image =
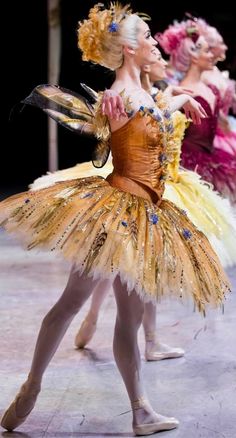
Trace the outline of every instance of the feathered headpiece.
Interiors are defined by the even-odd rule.
[[[131,15],[138,16],[144,20],[150,20],[149,16],[143,13],[133,13],[129,5],[124,6],[116,2],[117,3],[111,3],[109,9],[105,9],[103,4],[99,3],[90,9],[88,18],[79,23],[78,34],[78,46],[82,52],[82,59],[85,61],[91,61],[104,66],[112,70],[119,68],[123,60],[123,46],[125,35],[122,35],[121,26],[122,28],[122,21]]]
[[[157,33],[154,37],[159,43],[165,52],[167,54],[172,55],[177,50],[181,43],[184,38],[190,38],[195,44],[200,35],[198,28],[195,21],[191,20],[187,20],[180,23],[176,21],[171,25],[162,33]]]
[[[82,59],[86,61],[91,61],[103,65],[103,52],[109,45],[109,40],[113,38],[115,33],[119,32],[119,27],[121,22],[124,18],[133,13],[129,5],[123,6],[118,3],[111,3],[109,9],[104,9],[104,5],[101,3],[97,3],[94,7],[90,9],[88,17],[89,18],[79,23],[78,34],[78,46],[82,52]]]

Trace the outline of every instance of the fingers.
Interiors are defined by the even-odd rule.
[[[123,100],[119,94],[117,97],[117,106],[120,112],[120,117],[127,117],[127,113],[126,113],[124,104]]]
[[[203,108],[201,104],[198,103],[198,105],[196,109],[195,110],[195,119],[197,124],[200,124],[201,123],[201,119],[204,118],[208,117],[206,112],[204,108]]]
[[[192,121],[194,124],[198,124],[198,120],[199,120],[196,112],[192,110],[190,110],[190,116],[192,120]]]
[[[201,124],[201,118],[197,109],[196,111],[192,110],[190,114],[194,124]]]
[[[110,100],[111,99],[109,99],[105,101],[105,106],[104,113],[108,118],[112,118],[112,106]]]
[[[104,96],[102,102],[101,108],[102,114],[107,116],[108,118],[112,119],[116,119],[117,115],[116,110],[116,98],[114,97]]]
[[[201,123],[201,119],[200,112],[198,108],[194,108],[193,105],[185,105],[184,108],[185,114],[187,118],[187,119],[191,119],[194,124],[199,124]]]
[[[193,123],[196,124],[201,124],[201,119],[204,118],[208,117],[206,112],[205,110],[200,103],[195,100],[191,98],[190,98],[189,102],[184,106],[186,117],[191,117]]]
[[[117,104],[117,98],[118,96],[113,97],[115,98],[110,98],[111,115],[110,116],[111,119],[119,120],[120,111]]]
[[[111,109],[110,106],[109,100],[109,96],[107,90],[106,90],[103,95],[101,107],[102,114],[105,115],[109,117]]]
[[[127,119],[127,116],[124,105],[123,101],[120,95],[117,95],[114,99],[113,98],[111,102],[112,108],[112,118],[118,120],[122,117],[126,117]]]
[[[115,120],[119,120],[121,116],[122,117],[127,117],[123,101],[120,95],[113,92],[110,92],[110,90],[108,90],[104,93],[101,108],[102,114],[107,116],[109,118]]]
[[[188,107],[184,107],[184,110],[186,118],[189,119],[190,117],[190,113],[188,109],[186,108]]]
[[[203,117],[208,117],[208,116],[205,110],[202,106],[201,104],[199,107],[200,112]]]
[[[190,110],[190,114],[194,124],[200,124],[201,122],[201,118],[205,117],[202,113],[201,115],[200,109],[198,104],[196,107],[191,107]]]

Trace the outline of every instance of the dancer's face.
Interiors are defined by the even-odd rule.
[[[224,42],[223,38],[220,36],[216,44],[215,45],[210,47],[214,57],[214,61],[215,63],[219,61],[224,61],[226,57],[226,52],[228,48],[226,44]]]
[[[156,61],[156,48],[157,42],[153,37],[152,39],[151,33],[149,27],[145,22],[140,20],[139,24],[138,25],[138,34],[137,38],[138,48],[134,50],[134,59],[137,64],[141,67],[145,64],[154,64]]]
[[[195,45],[195,48],[193,54],[196,63],[201,71],[208,70],[212,70],[214,65],[214,58],[213,54],[210,49],[209,45],[203,36],[200,36],[197,41]]]
[[[166,68],[166,67],[168,63],[163,59],[161,54],[159,50],[155,47],[156,57],[156,62],[153,64],[145,65],[142,69],[144,73],[148,73],[151,82],[155,82],[159,80],[165,79],[167,77]]]

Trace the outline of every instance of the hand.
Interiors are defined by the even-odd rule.
[[[195,99],[189,96],[188,102],[183,105],[183,108],[185,112],[186,117],[191,119],[194,124],[201,124],[201,119],[204,118],[208,117],[206,112],[200,103],[195,100]]]
[[[182,94],[186,94],[192,96],[194,95],[193,91],[187,88],[186,88],[179,86],[171,85],[170,88],[171,88],[170,93],[171,91],[172,96],[176,96]]]
[[[182,87],[180,86],[170,85],[165,89],[164,93],[172,97],[175,96],[176,96],[183,94],[193,96],[193,91],[187,88]]]
[[[127,119],[127,116],[122,98],[119,93],[113,90],[105,90],[103,96],[101,108],[102,112],[102,114],[107,116],[108,118],[118,120],[122,117],[126,117]]]

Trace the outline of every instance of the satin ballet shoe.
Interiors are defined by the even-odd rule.
[[[172,347],[166,344],[158,342],[155,342],[155,333],[151,333],[147,335],[146,336],[146,340],[145,357],[146,361],[157,361],[165,359],[176,358],[178,358],[184,356],[185,352],[182,348]],[[153,343],[153,345],[150,349],[148,346],[149,341]]]
[[[28,399],[31,398],[32,400],[32,404],[28,412],[23,416],[19,416],[17,413],[17,404],[19,400],[22,396],[25,396],[27,392],[26,384],[27,383],[23,384],[19,392],[16,396],[14,401],[11,404],[4,414],[1,420],[1,426],[8,431],[12,431],[21,425],[27,418],[33,409],[35,405],[38,393],[40,392],[40,389],[27,391],[29,395]]]
[[[91,322],[90,320],[86,318],[82,323],[82,324],[75,338],[75,346],[79,349],[81,349],[85,347],[91,340],[93,336],[96,331],[96,327],[97,327],[95,322]]]
[[[133,431],[136,436],[145,436],[149,435],[154,434],[161,431],[170,430],[177,428],[179,426],[179,422],[176,418],[163,416],[159,414],[156,414],[158,420],[152,423],[146,423],[137,425],[133,424]],[[132,408],[136,410],[137,409],[144,408],[147,404],[148,402],[143,398],[142,398],[132,403]]]

